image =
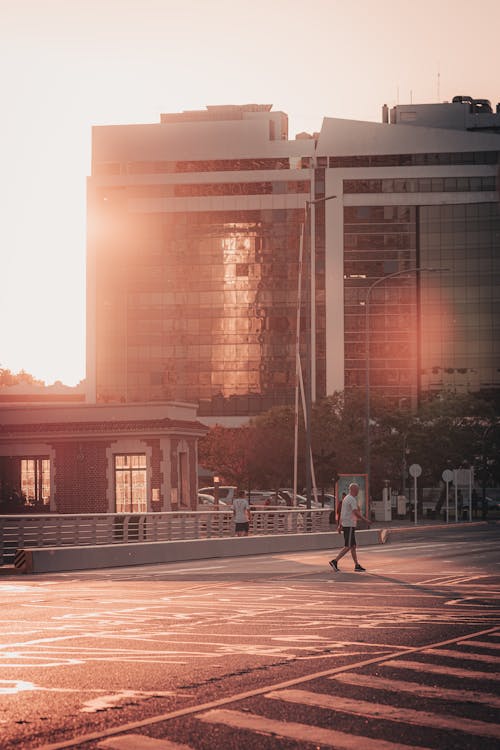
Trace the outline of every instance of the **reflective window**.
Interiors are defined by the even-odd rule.
[[[347,194],[360,193],[378,193],[437,192],[466,192],[495,191],[497,188],[495,175],[480,177],[424,178],[381,179],[343,180],[343,192]]]
[[[146,457],[144,453],[135,455],[127,454],[122,455],[115,455],[115,487],[116,509],[116,513],[147,513]]]
[[[265,158],[239,159],[203,160],[177,161],[142,161],[128,162],[126,166],[126,173],[133,174],[176,173],[197,172],[224,171],[290,169],[290,162],[288,157],[273,158],[263,157]],[[101,163],[96,163],[94,170],[95,175],[101,173]]]
[[[99,401],[153,401],[176,400],[198,403],[200,415],[220,414],[227,415],[258,413],[271,406],[294,403],[298,266],[303,209],[132,214],[122,205],[107,216],[116,221],[112,243],[108,240],[97,253],[97,388]],[[317,364],[318,382],[325,382],[325,295],[317,294],[318,353]],[[317,242],[317,269],[324,267],[324,249]],[[318,287],[321,292],[322,274],[318,272]]]
[[[35,505],[40,504],[45,505],[49,505],[50,501],[50,459],[36,457],[32,458],[21,459],[21,491],[25,498],[27,505]]]
[[[359,348],[359,336],[366,328],[366,293],[373,282],[393,272],[419,266],[449,268],[444,274],[400,275],[372,289],[369,308],[369,354],[372,364],[371,387],[390,397],[396,388],[401,396],[416,399],[420,390],[451,388],[462,390],[477,390],[500,386],[497,343],[500,339],[500,305],[492,302],[498,299],[500,250],[500,211],[497,203],[405,207],[405,215],[395,206],[358,206],[344,208],[344,239],[346,388],[359,383],[360,373],[366,375],[366,350]],[[459,187],[461,178],[453,178]],[[482,342],[486,348],[479,352]]]
[[[498,151],[481,151],[477,152],[427,153],[369,155],[329,156],[329,168],[342,167],[367,167],[390,166],[426,166],[459,164],[497,164],[500,160]]]

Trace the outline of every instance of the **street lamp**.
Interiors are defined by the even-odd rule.
[[[370,443],[370,341],[369,310],[371,298],[371,294],[374,288],[380,284],[392,278],[406,275],[411,273],[428,272],[440,272],[450,270],[445,268],[423,267],[415,267],[397,271],[376,280],[368,287],[365,299],[365,383],[365,471],[367,478],[367,494],[369,492],[371,448]]]
[[[311,426],[311,417],[313,397],[313,358],[315,361],[315,318],[315,214],[314,209],[317,204],[336,198],[335,194],[305,202],[305,219],[301,228],[297,306],[296,363],[296,395],[294,477],[293,502],[296,503],[297,485],[298,408],[298,401],[299,383],[302,387],[302,398],[305,426],[305,452],[306,492],[307,508],[311,508],[312,472]],[[302,275],[303,266],[302,261],[303,245],[307,243],[306,265],[307,263],[306,279],[305,317],[306,327],[306,358],[305,387],[302,378],[302,372],[300,358],[300,318]]]
[[[215,510],[219,510],[219,496],[220,478],[217,474],[213,477],[214,487],[214,506]]]

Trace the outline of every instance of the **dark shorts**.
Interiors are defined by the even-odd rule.
[[[249,522],[237,522],[235,525],[235,530],[236,532],[240,531],[244,531],[248,532],[249,530]]]
[[[355,529],[354,527],[343,527],[344,541],[345,546],[350,548],[356,546]]]

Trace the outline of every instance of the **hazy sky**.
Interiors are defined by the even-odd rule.
[[[460,93],[500,102],[500,0],[244,0],[0,0],[0,87],[3,105],[0,123],[2,178],[0,182],[1,227],[0,368],[24,369],[49,384],[59,380],[72,386],[85,376],[85,245],[86,179],[90,172],[91,125],[158,122],[160,113],[203,108],[208,104],[270,103],[290,116],[290,137],[303,130],[319,130],[323,116],[380,121],[382,104],[445,101]]]

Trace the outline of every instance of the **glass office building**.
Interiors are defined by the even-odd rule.
[[[283,115],[276,125],[276,112],[252,107],[212,109],[210,122],[191,112],[179,121],[162,116],[155,158],[138,158],[151,126],[137,136],[137,127],[123,128],[121,152],[116,155],[115,128],[97,134],[97,147],[89,189],[89,256],[90,326],[95,336],[88,359],[92,364],[96,400],[129,402],[174,400],[198,403],[200,417],[247,417],[278,405],[294,403],[299,256],[305,202],[310,196],[310,139],[293,144],[273,134],[283,135]],[[175,159],[179,152],[197,148],[204,138],[203,158]],[[241,151],[238,158],[223,158],[227,137],[233,138]],[[180,140],[168,159],[164,157],[172,136]],[[186,129],[194,130],[193,139],[182,143]]]
[[[346,388],[364,388],[369,355],[371,388],[398,406],[416,405],[423,392],[448,388],[489,391],[500,386],[500,315],[499,282],[500,226],[497,185],[500,137],[496,131],[473,132],[434,117],[432,129],[425,126],[425,112],[419,111],[418,125],[399,122],[367,123],[325,119],[318,135],[288,141],[286,116],[263,104],[163,115],[159,124],[94,128],[92,174],[88,185],[89,227],[88,253],[87,376],[91,399],[100,402],[188,401],[198,404],[200,418],[235,424],[274,406],[295,403],[299,252],[312,244],[311,353],[315,397]],[[300,350],[304,357],[309,265],[305,264],[300,312]],[[303,233],[306,201],[315,199],[313,230]],[[372,289],[367,329],[367,295],[372,285],[390,274],[399,274]],[[440,273],[415,273],[420,267],[449,269]]]
[[[388,274],[417,267],[446,269],[442,273],[428,272],[403,274],[377,286],[371,294],[369,332],[371,388],[391,397],[395,404],[406,398],[415,403],[422,391],[446,389],[491,391],[499,385],[500,350],[497,345],[500,321],[498,257],[500,230],[500,212],[497,202],[475,202],[447,205],[395,206],[391,205],[346,207],[344,214],[345,292],[345,351],[346,387],[364,386],[366,373],[365,300],[369,283]]]
[[[368,368],[370,392],[384,397],[397,408],[415,407],[426,393],[447,390],[490,393],[500,388],[500,215],[498,186],[500,135],[492,128],[470,130],[457,126],[456,104],[439,105],[437,115],[432,105],[417,105],[418,126],[391,116],[391,122],[369,123],[325,119],[316,150],[318,167],[324,169],[326,192],[341,195],[343,201],[325,204],[327,299],[326,314],[327,390],[365,388]],[[488,116],[488,125],[500,129],[500,114]],[[430,118],[434,127],[425,126]]]

